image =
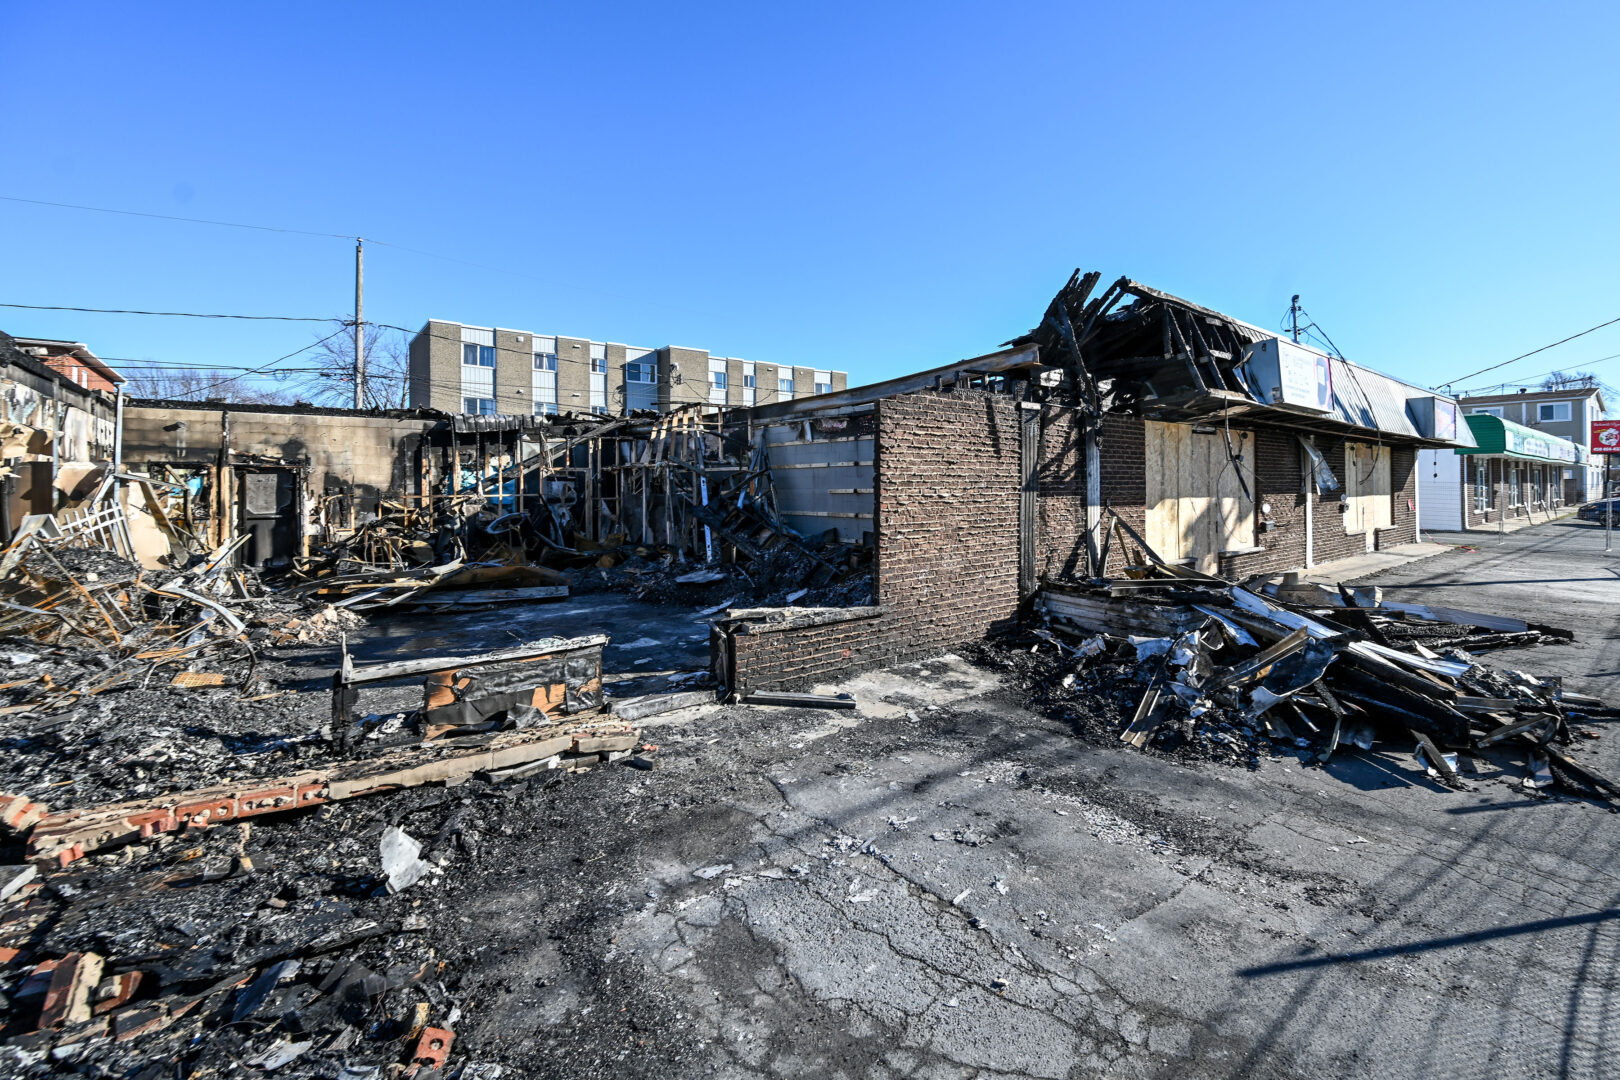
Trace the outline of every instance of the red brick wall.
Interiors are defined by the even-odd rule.
[[[880,611],[871,617],[827,625],[753,633],[735,629],[729,636],[729,686],[737,693],[767,687],[790,688],[937,653],[1015,624],[1018,613],[1018,508],[1021,479],[1018,403],[1005,396],[972,391],[928,392],[886,398],[876,404],[875,474],[876,594]]]

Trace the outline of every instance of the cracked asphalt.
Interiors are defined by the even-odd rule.
[[[787,1077],[1037,1077],[1608,1076],[1620,1071],[1613,1054],[1620,911],[1616,816],[1597,803],[1525,795],[1522,758],[1482,758],[1466,792],[1432,784],[1402,745],[1338,755],[1325,769],[1265,758],[1257,770],[1193,765],[1083,741],[1060,722],[1028,712],[1010,674],[947,656],[843,682],[862,702],[854,713],[724,706],[651,721],[646,737],[664,746],[657,772],[602,767],[554,788],[551,816],[480,851],[481,870],[522,862],[525,868],[478,889],[469,906],[461,991],[472,1001],[459,1033],[469,1054],[536,1076]],[[1381,585],[1430,579],[1451,605],[1526,614],[1524,597],[1443,584],[1526,564],[1605,587],[1587,534],[1552,526],[1510,535],[1520,554],[1457,552],[1384,573]],[[1562,665],[1576,687],[1604,694],[1615,664],[1612,619],[1590,623],[1568,596],[1547,601],[1580,618],[1577,645],[1497,658],[1534,671]],[[1613,769],[1615,731],[1603,730],[1599,761]]]

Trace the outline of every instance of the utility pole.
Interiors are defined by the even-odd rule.
[[[357,237],[355,275],[354,357],[354,368],[353,372],[355,388],[354,406],[357,410],[365,408],[365,371],[363,305],[363,239]]]
[[[1293,340],[1297,343],[1300,339],[1299,315],[1300,311],[1299,301],[1300,297],[1299,294],[1294,294],[1291,299],[1290,313],[1291,331]]]
[[[1605,461],[1603,493],[1605,512],[1605,537],[1604,552],[1609,552],[1611,548],[1614,512],[1611,483],[1612,454],[1605,454]]]

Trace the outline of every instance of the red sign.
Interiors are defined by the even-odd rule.
[[[1597,454],[1620,454],[1620,421],[1606,420],[1604,421],[1592,421],[1590,451]]]

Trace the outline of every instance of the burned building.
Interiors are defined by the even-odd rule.
[[[1416,457],[1422,447],[1471,447],[1452,400],[1124,278],[1098,293],[1099,275],[1077,273],[1053,301],[1039,326],[998,352],[899,379],[799,402],[780,403],[732,414],[733,425],[789,432],[766,437],[778,477],[789,446],[804,455],[828,423],[858,423],[871,434],[841,452],[825,437],[825,468],[859,469],[848,487],[819,484],[801,494],[777,480],[777,500],[785,519],[859,522],[874,544],[873,606],[815,612],[751,612],[723,623],[715,635],[717,673],[733,689],[804,683],[838,670],[892,663],[969,641],[1013,622],[1041,585],[1113,576],[1144,556],[1230,579],[1280,572],[1413,542],[1418,528]]]
[[[74,489],[96,465],[111,462],[116,455],[118,390],[124,379],[81,343],[0,336],[0,420],[4,420],[4,468],[0,470],[0,490],[4,491],[7,510],[0,524],[8,540],[30,514],[49,514],[64,504]]]

